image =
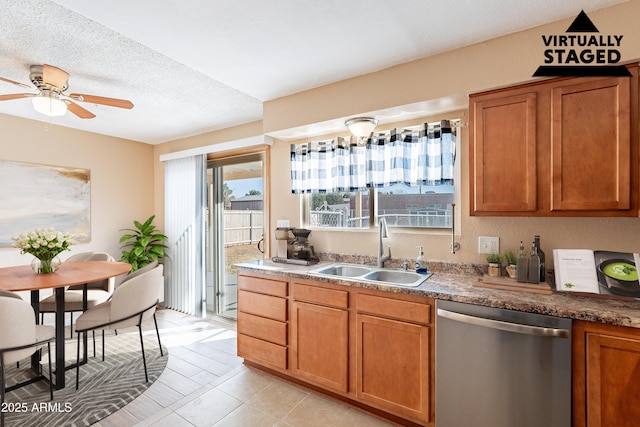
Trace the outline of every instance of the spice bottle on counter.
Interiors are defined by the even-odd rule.
[[[545,255],[541,248],[540,243],[540,236],[535,234],[534,239],[534,243],[536,247],[538,256],[540,260],[540,282],[544,282],[545,280]]]
[[[528,279],[529,283],[536,284],[540,283],[540,259],[537,253],[537,248],[534,241],[532,244],[531,255],[529,261],[529,275]]]
[[[519,254],[517,260],[517,281],[520,282],[524,282],[524,283],[528,282],[528,261],[526,256],[523,242],[521,240],[519,250]]]

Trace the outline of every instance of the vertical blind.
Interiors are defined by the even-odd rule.
[[[165,259],[165,305],[170,308],[197,316],[203,315],[204,289],[203,260],[203,211],[205,184],[205,158],[201,155],[169,160],[165,162],[165,233],[168,237],[169,257]]]
[[[350,192],[399,184],[405,184],[411,186],[452,184],[454,176],[456,133],[449,120],[444,120],[434,127],[425,124],[416,129],[393,129],[387,132],[375,134],[364,146],[351,144],[349,138],[339,138],[296,145],[291,144],[291,170],[292,194],[314,193]]]

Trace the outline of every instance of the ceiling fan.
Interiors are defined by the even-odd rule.
[[[88,119],[96,117],[93,113],[80,106],[74,101],[85,102],[127,109],[133,108],[133,103],[127,100],[75,93],[67,95],[62,93],[68,89],[68,83],[69,73],[50,65],[30,65],[30,79],[39,93],[21,93],[0,95],[0,101],[24,98],[31,98],[35,110],[48,116],[62,116],[68,110],[79,118]],[[1,77],[0,80],[31,90],[32,86]]]

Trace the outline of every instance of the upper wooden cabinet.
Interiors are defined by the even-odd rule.
[[[561,86],[552,88],[552,101],[551,158],[552,171],[551,194],[551,211],[582,210],[601,210],[606,211],[629,210],[631,206],[630,198],[631,192],[631,101],[630,90],[631,82],[629,78],[606,78],[593,81],[582,79],[574,85],[564,81]]]
[[[557,79],[495,91],[470,95],[470,177],[471,215],[548,216],[638,216],[638,66],[632,66],[632,78],[625,77]]]
[[[536,188],[537,178],[536,158],[537,136],[536,128],[537,96],[535,92],[495,98],[479,99],[474,102],[475,144],[471,153],[471,157],[475,172],[475,210],[497,212],[520,211],[537,211],[537,192]]]

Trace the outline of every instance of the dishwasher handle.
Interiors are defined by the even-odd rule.
[[[526,325],[491,319],[487,318],[483,318],[442,309],[438,307],[437,312],[437,316],[460,322],[509,332],[525,334],[545,337],[560,338],[569,338],[571,332],[566,329],[551,328]]]

